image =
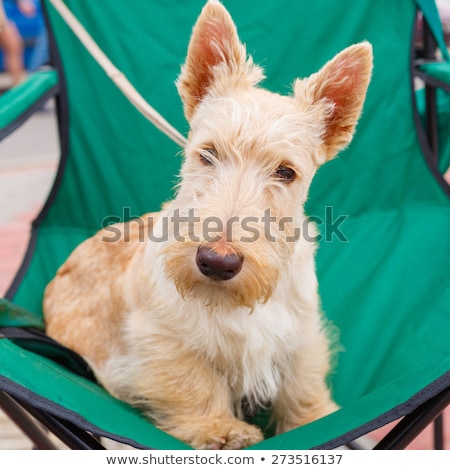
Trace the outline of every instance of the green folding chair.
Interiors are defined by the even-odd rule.
[[[339,328],[341,346],[330,381],[336,401],[342,406],[338,412],[285,434],[268,437],[252,449],[330,449],[342,445],[357,447],[352,441],[401,417],[400,423],[378,444],[377,448],[402,448],[441,413],[450,401],[450,189],[443,176],[449,164],[449,60],[434,2],[425,0],[339,0],[263,0],[255,1],[223,0],[238,25],[239,33],[256,62],[266,66],[265,88],[284,93],[295,78],[312,74],[344,47],[366,39],[374,46],[374,71],[363,114],[351,147],[320,170],[312,185],[307,211],[320,222],[321,238],[316,260],[324,313]],[[92,377],[84,361],[46,337],[41,305],[44,288],[74,247],[101,228],[110,215],[125,220],[156,209],[171,196],[180,162],[179,154],[187,126],[174,83],[183,62],[191,30],[204,0],[169,1],[113,0],[43,0],[55,70],[38,71],[23,84],[0,97],[0,138],[9,134],[50,96],[56,95],[61,153],[59,168],[49,198],[32,225],[29,246],[18,274],[0,305],[0,405],[40,448],[52,447],[49,439],[29,419],[30,414],[72,448],[101,448],[100,437],[107,437],[139,448],[186,449],[186,445],[154,427],[138,411],[110,396]],[[424,14],[424,41],[414,34],[418,10]],[[161,114],[175,129],[157,119],[159,129],[150,120],[153,112],[147,103]],[[415,93],[412,79],[425,81],[425,91]],[[131,98],[121,88],[124,81],[133,89]]]

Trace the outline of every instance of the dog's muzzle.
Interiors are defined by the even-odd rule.
[[[244,257],[242,255],[234,253],[229,253],[222,255],[208,247],[204,246],[198,248],[196,259],[197,266],[202,274],[214,280],[229,280],[238,274],[242,267]]]

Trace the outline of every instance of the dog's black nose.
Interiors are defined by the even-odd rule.
[[[242,267],[243,261],[243,257],[240,255],[232,253],[224,255],[219,254],[210,248],[203,246],[205,247],[199,247],[196,258],[196,262],[200,272],[206,276],[216,280],[229,280],[239,273]]]

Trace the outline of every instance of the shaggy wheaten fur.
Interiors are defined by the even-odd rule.
[[[330,361],[329,345],[319,304],[314,258],[315,244],[302,237],[292,237],[295,227],[304,227],[307,222],[303,207],[315,170],[350,142],[364,101],[372,66],[371,46],[366,42],[346,48],[314,75],[294,83],[292,96],[281,96],[258,87],[264,73],[247,55],[230,15],[218,1],[208,1],[194,27],[185,64],[177,83],[190,129],[177,196],[158,213],[147,214],[139,220],[106,228],[76,248],[45,291],[44,308],[48,334],[85,357],[104,386],[114,395],[142,409],[157,426],[196,448],[241,448],[262,440],[261,430],[243,421],[242,402],[250,409],[269,405],[279,434],[333,412],[336,408],[326,384]],[[194,214],[194,222],[174,228],[174,216],[185,217]],[[270,213],[270,224],[262,220]],[[208,234],[203,232],[208,219]],[[113,240],[112,233],[123,235]]]

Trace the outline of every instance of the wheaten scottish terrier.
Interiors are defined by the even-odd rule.
[[[104,387],[117,397],[138,407],[160,428],[198,449],[238,449],[262,440],[261,430],[243,420],[242,404],[251,409],[269,406],[279,434],[324,416],[337,408],[325,383],[330,361],[329,343],[320,309],[314,259],[315,242],[297,235],[297,228],[308,226],[303,207],[314,172],[350,142],[362,108],[372,68],[371,46],[366,42],[346,48],[312,77],[295,80],[292,96],[281,96],[258,87],[264,77],[262,69],[253,63],[240,42],[232,19],[219,1],[208,2],[194,27],[186,61],[177,83],[190,129],[177,195],[159,211],[131,222],[107,227],[77,247],[46,289],[44,304],[47,333],[86,358]]]

